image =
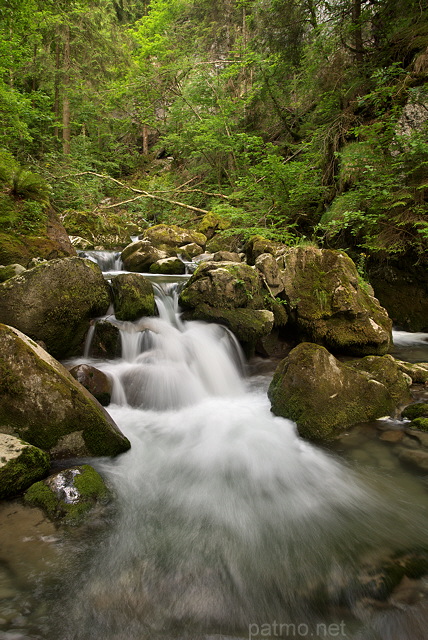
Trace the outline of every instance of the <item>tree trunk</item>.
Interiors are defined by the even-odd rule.
[[[54,136],[56,140],[59,138],[59,129],[60,107],[60,58],[61,60],[60,51],[60,43],[59,34],[57,31],[57,37],[55,43],[55,67],[54,90],[54,113],[55,119]]]
[[[148,141],[148,128],[146,124],[143,124],[142,133],[142,149],[143,155],[148,155],[149,150]]]
[[[70,155],[70,102],[69,98],[70,76],[70,30],[68,24],[65,31],[64,53],[63,74],[63,88],[64,92],[63,101],[62,117],[63,137],[63,151],[64,155]]]
[[[363,62],[364,53],[363,44],[362,28],[361,19],[361,0],[353,0],[352,5],[352,21],[353,29],[354,47],[357,65],[361,65]]]

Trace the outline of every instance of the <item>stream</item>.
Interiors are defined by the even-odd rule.
[[[276,363],[255,359],[246,365],[235,337],[219,325],[181,321],[178,306],[178,286],[188,277],[152,277],[159,315],[131,323],[112,320],[121,330],[122,358],[103,362],[87,356],[66,365],[88,362],[109,374],[114,381],[113,399],[107,410],[131,443],[131,450],[115,459],[87,459],[104,477],[115,493],[114,503],[77,530],[57,530],[35,509],[23,508],[19,501],[0,504],[0,640],[206,640],[268,638],[333,638],[359,640],[423,640],[427,637],[428,609],[426,596],[407,605],[385,606],[362,587],[373,579],[373,568],[396,552],[414,552],[427,545],[428,500],[426,476],[403,468],[389,444],[377,440],[375,424],[360,425],[329,447],[316,447],[299,438],[294,423],[272,415],[266,391]],[[428,334],[394,333],[394,356],[411,361],[428,361]],[[104,270],[120,271],[120,264],[106,260]]]

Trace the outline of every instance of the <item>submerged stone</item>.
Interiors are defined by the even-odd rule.
[[[89,456],[109,456],[116,455],[129,449],[130,443],[120,431],[109,415],[87,390],[74,379],[65,368],[38,345],[15,328],[0,324],[0,432],[18,436],[37,447],[50,452],[53,457],[59,458]]]
[[[98,505],[106,505],[112,496],[99,473],[88,464],[67,469],[52,475],[45,479],[32,485],[25,494],[24,499],[25,503],[42,509],[50,519],[59,524],[65,524],[75,526],[81,524],[89,513]]]
[[[50,463],[50,459],[48,454],[40,449],[20,439],[8,434],[0,433],[0,499],[10,498],[20,493],[31,485],[37,480],[46,476],[49,470]]]

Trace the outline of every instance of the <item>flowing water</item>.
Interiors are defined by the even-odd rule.
[[[110,318],[121,330],[122,358],[104,362],[84,358],[110,375],[114,382],[113,402],[107,409],[132,444],[131,450],[115,459],[92,460],[117,495],[112,508],[80,531],[56,532],[40,518],[25,524],[27,535],[19,532],[8,559],[0,591],[5,597],[3,611],[0,606],[0,640],[133,640],[304,637],[374,640],[424,640],[427,618],[423,599],[409,607],[390,608],[362,606],[369,593],[361,584],[379,560],[402,549],[413,551],[426,544],[427,504],[424,480],[403,470],[382,443],[366,452],[364,438],[360,447],[343,447],[341,454],[310,445],[299,438],[294,423],[271,415],[265,388],[272,372],[256,365],[246,374],[238,343],[228,331],[216,325],[181,321],[177,307],[177,286],[160,277],[155,282],[159,316],[125,324]],[[35,550],[32,559],[26,559],[24,538]],[[22,517],[17,504],[7,518]]]

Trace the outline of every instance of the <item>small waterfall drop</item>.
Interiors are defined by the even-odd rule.
[[[357,578],[361,564],[388,547],[420,543],[425,531],[414,511],[410,520],[408,509],[380,481],[374,491],[357,473],[328,453],[299,439],[293,422],[273,416],[265,393],[250,390],[242,374],[243,366],[239,346],[229,331],[218,325],[183,321],[179,316],[177,288],[158,281],[154,284],[159,317],[142,318],[133,323],[110,320],[121,330],[122,358],[97,365],[114,379],[113,403],[107,410],[132,443],[131,450],[117,459],[99,462],[97,466],[114,488],[118,513],[107,534],[82,573],[75,576],[54,616],[63,640],[131,640],[217,637],[218,633],[248,638],[250,624],[259,629],[276,621],[310,626],[327,619],[344,604],[351,609],[358,595]],[[370,632],[355,636],[350,625],[342,638],[369,638]]]
[[[87,258],[98,264],[103,272],[112,272],[121,271],[123,268],[123,264],[121,258],[121,252],[116,251],[94,250],[79,251],[79,257]]]

